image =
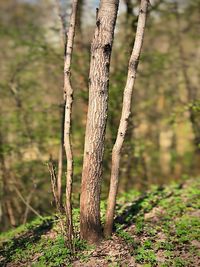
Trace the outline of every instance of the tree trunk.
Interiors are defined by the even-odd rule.
[[[91,48],[91,56],[89,80],[89,102],[87,118],[84,153],[82,180],[80,206],[80,225],[81,237],[91,243],[96,243],[102,238],[102,233],[100,219],[100,190],[102,174],[102,164],[104,149],[105,131],[107,118],[108,98],[109,76],[109,70],[111,53],[114,36],[114,32],[117,15],[119,0],[101,0],[99,11],[97,10],[97,16],[96,27]]]
[[[110,186],[107,211],[106,216],[106,221],[104,231],[105,236],[110,236],[112,232],[116,199],[117,192],[118,188],[119,172],[119,166],[121,155],[121,151],[123,143],[127,129],[129,116],[130,116],[131,106],[131,101],[132,93],[136,77],[136,74],[143,41],[145,25],[146,23],[147,12],[149,1],[147,0],[141,0],[140,12],[139,13],[138,22],[135,41],[132,53],[130,59],[126,85],[124,91],[122,111],[117,137],[113,148],[112,155],[111,179]]]

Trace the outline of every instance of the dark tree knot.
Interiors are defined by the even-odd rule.
[[[100,22],[99,18],[96,22],[96,25],[99,29],[100,23]]]
[[[103,47],[104,53],[109,55],[111,51],[111,45],[108,43]]]
[[[139,59],[135,60],[132,60],[130,63],[129,67],[134,70],[136,70],[138,66],[139,60]]]
[[[104,95],[105,91],[104,93],[104,90],[100,90],[100,95]]]
[[[106,66],[107,71],[109,71],[109,70],[110,65],[108,61],[105,66]]]

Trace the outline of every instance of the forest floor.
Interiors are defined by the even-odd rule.
[[[163,266],[172,266],[179,267],[183,266],[196,267],[200,266],[200,179],[195,179],[186,181],[181,184],[174,184],[164,187],[155,187],[140,196],[134,192],[130,192],[119,199],[117,209],[117,217],[115,221],[115,232],[111,239],[105,240],[95,247],[86,244],[78,238],[78,232],[75,241],[76,252],[72,255],[65,245],[64,239],[60,233],[59,224],[59,219],[55,216],[49,217],[42,220],[38,218],[32,222],[0,235],[0,266],[16,267],[25,266],[73,266],[77,267],[118,266]],[[75,211],[76,229],[78,226],[78,211]],[[101,210],[105,210],[105,206],[103,202]]]

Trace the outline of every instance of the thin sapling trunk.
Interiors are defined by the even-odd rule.
[[[129,61],[129,65],[127,78],[126,85],[124,90],[123,101],[121,117],[119,126],[117,136],[112,152],[111,178],[110,183],[110,187],[108,199],[108,203],[106,215],[106,221],[104,231],[105,236],[109,236],[112,234],[113,224],[115,209],[117,192],[118,188],[119,174],[119,167],[121,155],[121,151],[128,125],[128,121],[130,116],[131,110],[131,99],[136,77],[137,69],[141,52],[143,42],[145,26],[146,23],[147,13],[149,2],[148,0],[141,0],[141,5],[140,5],[138,21],[135,40],[134,45],[131,56]]]

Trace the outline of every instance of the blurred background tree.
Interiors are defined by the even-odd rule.
[[[57,165],[61,134],[63,51],[60,32],[60,26],[54,0],[43,1],[8,0],[0,2],[0,120],[0,184],[1,188],[0,197],[0,231],[30,220],[35,215],[34,210],[42,215],[51,213],[53,209],[49,175],[46,163],[51,157]],[[161,184],[197,175],[200,169],[200,94],[199,90],[200,78],[199,66],[200,58],[200,0],[175,1],[169,0],[154,1],[150,9],[151,14],[148,19],[146,36],[133,101],[132,113],[121,164],[120,192],[124,192],[131,188],[144,190],[153,184]],[[79,6],[79,17],[77,25],[73,63],[72,81],[75,89],[73,113],[73,145],[75,157],[74,202],[76,206],[79,197],[83,150],[88,94],[87,80],[89,65],[90,46],[95,22],[96,1],[88,0],[81,0]],[[112,57],[110,85],[109,113],[106,137],[106,148],[104,160],[104,180],[102,190],[102,198],[106,198],[109,184],[111,151],[115,138],[120,116],[122,101],[122,93],[125,82],[128,58],[135,33],[138,0],[125,0],[121,3]],[[68,1],[62,1],[63,12],[68,18],[70,10]],[[65,170],[66,161],[62,169]]]

